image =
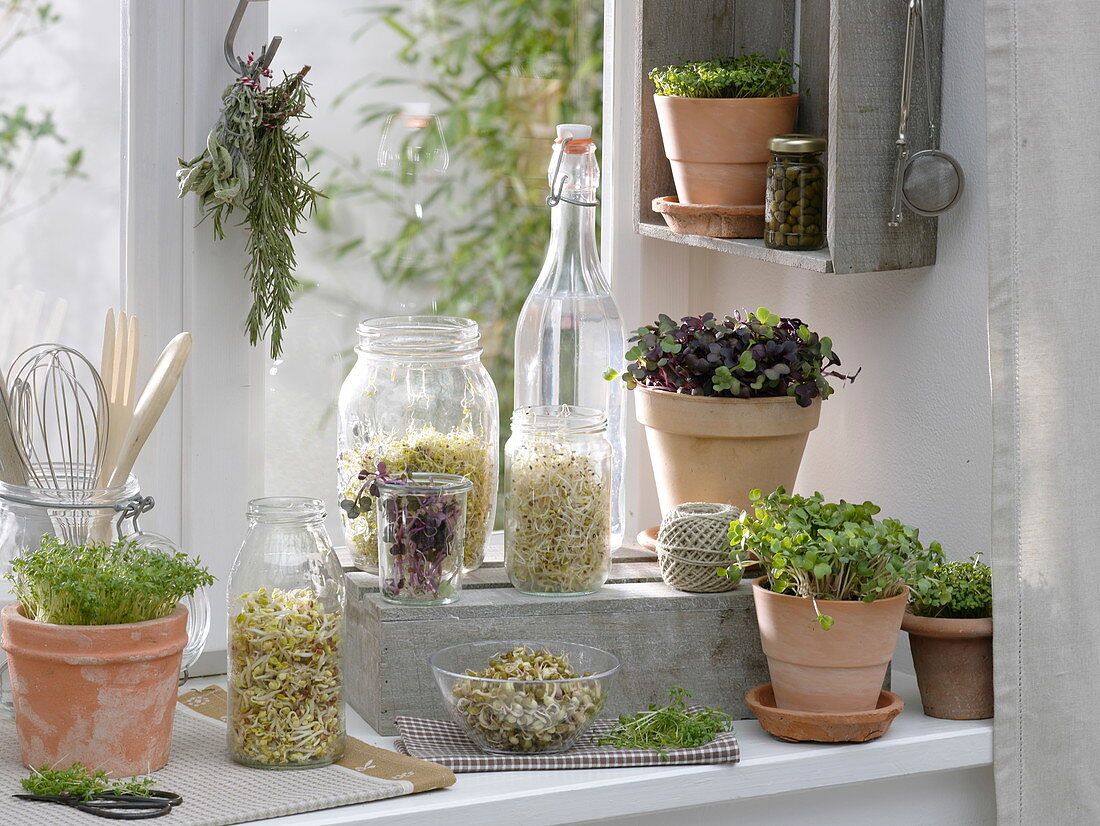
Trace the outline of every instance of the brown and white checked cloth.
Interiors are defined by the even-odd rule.
[[[723,734],[704,746],[671,750],[664,755],[655,750],[630,750],[598,745],[598,740],[615,724],[615,720],[597,720],[572,749],[558,754],[535,755],[521,754],[511,755],[486,753],[475,745],[456,723],[399,716],[395,720],[401,736],[394,743],[397,751],[446,766],[456,773],[499,771],[636,767],[658,765],[686,765],[740,762],[740,747],[733,731]]]

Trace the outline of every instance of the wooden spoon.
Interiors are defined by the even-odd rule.
[[[0,371],[0,480],[8,484],[25,486],[27,482],[20,453],[15,441],[13,429],[10,417],[10,408],[3,371]]]
[[[117,463],[110,477],[109,486],[114,487],[125,482],[150,434],[160,418],[180,379],[192,347],[192,336],[184,331],[176,336],[163,350],[154,367],[153,372],[134,408],[132,420],[122,443]]]

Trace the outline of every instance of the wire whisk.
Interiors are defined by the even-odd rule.
[[[40,488],[58,490],[90,490],[95,488],[106,447],[108,427],[108,396],[98,370],[84,355],[74,349],[56,344],[41,344],[27,349],[16,358],[8,374],[11,420],[17,450],[29,484]]]

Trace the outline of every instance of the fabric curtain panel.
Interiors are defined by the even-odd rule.
[[[1095,354],[1100,314],[1100,232],[1092,223],[1100,213],[1100,91],[1100,7],[1095,0],[985,0],[986,38],[990,295],[989,326],[994,421],[993,536],[996,713],[994,747],[998,818],[1000,824],[1100,824],[1100,752],[1095,741],[1100,663],[1100,422],[1094,403],[1100,398],[1100,361]]]

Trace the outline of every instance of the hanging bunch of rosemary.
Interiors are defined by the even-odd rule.
[[[293,240],[323,194],[312,186],[313,177],[305,177],[308,162],[300,147],[308,134],[294,130],[292,122],[309,116],[305,109],[313,102],[306,79],[310,66],[264,89],[263,82],[272,76],[253,55],[240,62],[241,74],[224,92],[221,116],[209,134],[204,152],[190,160],[179,159],[178,179],[181,197],[192,191],[200,198],[204,219],[210,217],[216,240],[224,237],[224,218],[238,208],[245,213],[241,223],[249,229],[247,274],[254,299],[245,324],[249,340],[254,346],[269,334],[271,358],[278,358],[282,351],[282,336],[297,284],[294,272],[296,261]]]

